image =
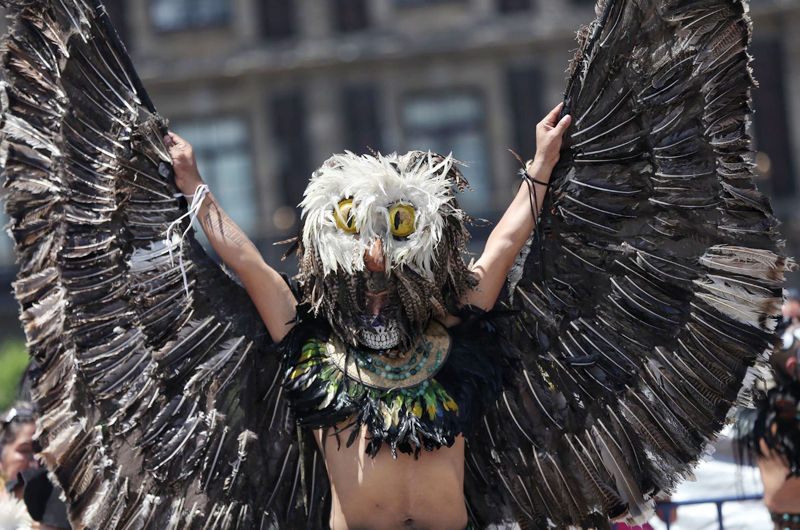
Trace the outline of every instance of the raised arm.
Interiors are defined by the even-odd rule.
[[[546,184],[532,183],[535,188],[535,195],[527,185],[523,184],[513,201],[489,237],[483,253],[472,269],[479,276],[479,283],[476,289],[467,293],[462,302],[486,310],[493,307],[516,257],[533,231],[536,221],[533,216],[531,204],[535,204],[537,212],[541,210],[546,191]],[[559,158],[563,134],[571,122],[570,116],[565,116],[559,123],[558,116],[563,104],[558,104],[537,126],[537,152],[533,161],[529,162],[527,169],[529,175],[536,181],[548,183],[553,169]]]
[[[296,312],[297,302],[291,290],[279,273],[266,264],[257,248],[237,225],[229,218],[213,195],[209,193],[203,202],[197,218],[210,243],[225,264],[239,277],[265,323],[272,339],[277,342],[283,339],[292,327]],[[173,132],[164,139],[170,149],[170,154],[173,160],[176,184],[183,194],[192,195],[203,182],[198,170],[192,146]]]

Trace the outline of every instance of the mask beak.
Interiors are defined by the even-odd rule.
[[[381,272],[385,271],[385,257],[383,251],[383,247],[381,239],[376,237],[375,241],[369,250],[365,254],[364,258],[367,269],[372,272]]]

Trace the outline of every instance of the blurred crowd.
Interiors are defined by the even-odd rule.
[[[32,405],[25,401],[19,401],[2,416],[2,426],[0,426],[0,530],[53,530],[70,529],[65,504],[60,498],[60,490],[52,484],[44,467],[37,456],[37,446],[34,440],[36,428],[36,413]]]
[[[800,477],[791,477],[785,459],[771,451],[765,442],[760,440],[760,456],[757,460],[764,488],[764,503],[772,514],[777,530],[800,530]],[[800,378],[800,292],[796,289],[789,289],[782,311],[782,320],[777,327],[783,338],[782,348],[770,358],[770,365],[772,369],[773,385],[793,385],[796,389]],[[800,421],[800,405],[796,402],[788,404],[786,413],[795,415]],[[779,403],[774,414],[784,414]]]

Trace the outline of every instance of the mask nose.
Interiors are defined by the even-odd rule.
[[[369,250],[365,254],[364,258],[367,269],[372,272],[380,272],[385,271],[385,260],[382,243],[381,239],[376,237],[375,241]]]
[[[367,314],[373,317],[371,324],[374,327],[384,326],[383,318],[380,316],[382,309],[386,306],[388,298],[387,294],[372,295],[374,294],[366,294]]]

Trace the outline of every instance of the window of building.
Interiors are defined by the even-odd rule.
[[[366,0],[333,0],[332,5],[334,13],[336,25],[336,29],[340,32],[344,33],[362,30],[368,28],[369,22]]]
[[[347,149],[359,154],[365,153],[370,149],[383,153],[384,148],[379,116],[379,99],[378,90],[372,85],[359,85],[345,88],[343,92],[344,123],[346,127],[347,141]]]
[[[756,39],[753,43],[751,50],[757,60],[753,63],[755,75],[759,82],[759,88],[753,91],[755,139],[757,171],[763,176],[770,179],[773,197],[789,197],[795,195],[796,189],[789,124],[787,118],[790,114],[788,110],[784,77],[785,68],[782,42],[777,37]]]
[[[408,148],[412,150],[432,151],[444,155],[452,153],[455,158],[470,165],[462,170],[474,191],[459,196],[457,201],[472,215],[478,215],[490,212],[492,207],[492,186],[489,176],[489,163],[487,153],[487,140],[485,131],[483,102],[477,94],[466,92],[452,92],[450,93],[416,95],[406,99],[402,109],[402,114]]]
[[[259,219],[258,210],[257,192],[254,180],[247,121],[237,117],[223,117],[215,119],[203,119],[174,122],[171,128],[193,146],[199,170],[203,178],[232,220],[249,235],[255,234]]]
[[[227,25],[231,17],[230,4],[229,0],[151,0],[150,9],[151,20],[156,30],[161,31],[175,31],[207,28]]]
[[[299,219],[297,210],[297,206],[301,201],[312,171],[309,158],[310,144],[308,137],[306,100],[303,93],[296,91],[274,95],[271,102],[273,135],[278,145],[276,152],[277,174],[282,190],[282,204],[273,215],[273,224],[278,230],[295,231]]]
[[[498,0],[498,10],[503,13],[511,13],[521,11],[529,10],[532,6],[532,0]]]
[[[260,10],[261,24],[263,37],[267,40],[279,40],[291,37],[296,33],[296,21],[295,2],[292,0],[258,0],[257,4]]]
[[[534,125],[546,114],[543,105],[543,88],[544,78],[539,68],[532,66],[510,68],[507,75],[509,94],[510,114],[513,118],[514,134],[514,144],[511,148],[525,159],[533,158],[536,152],[536,129]]]

